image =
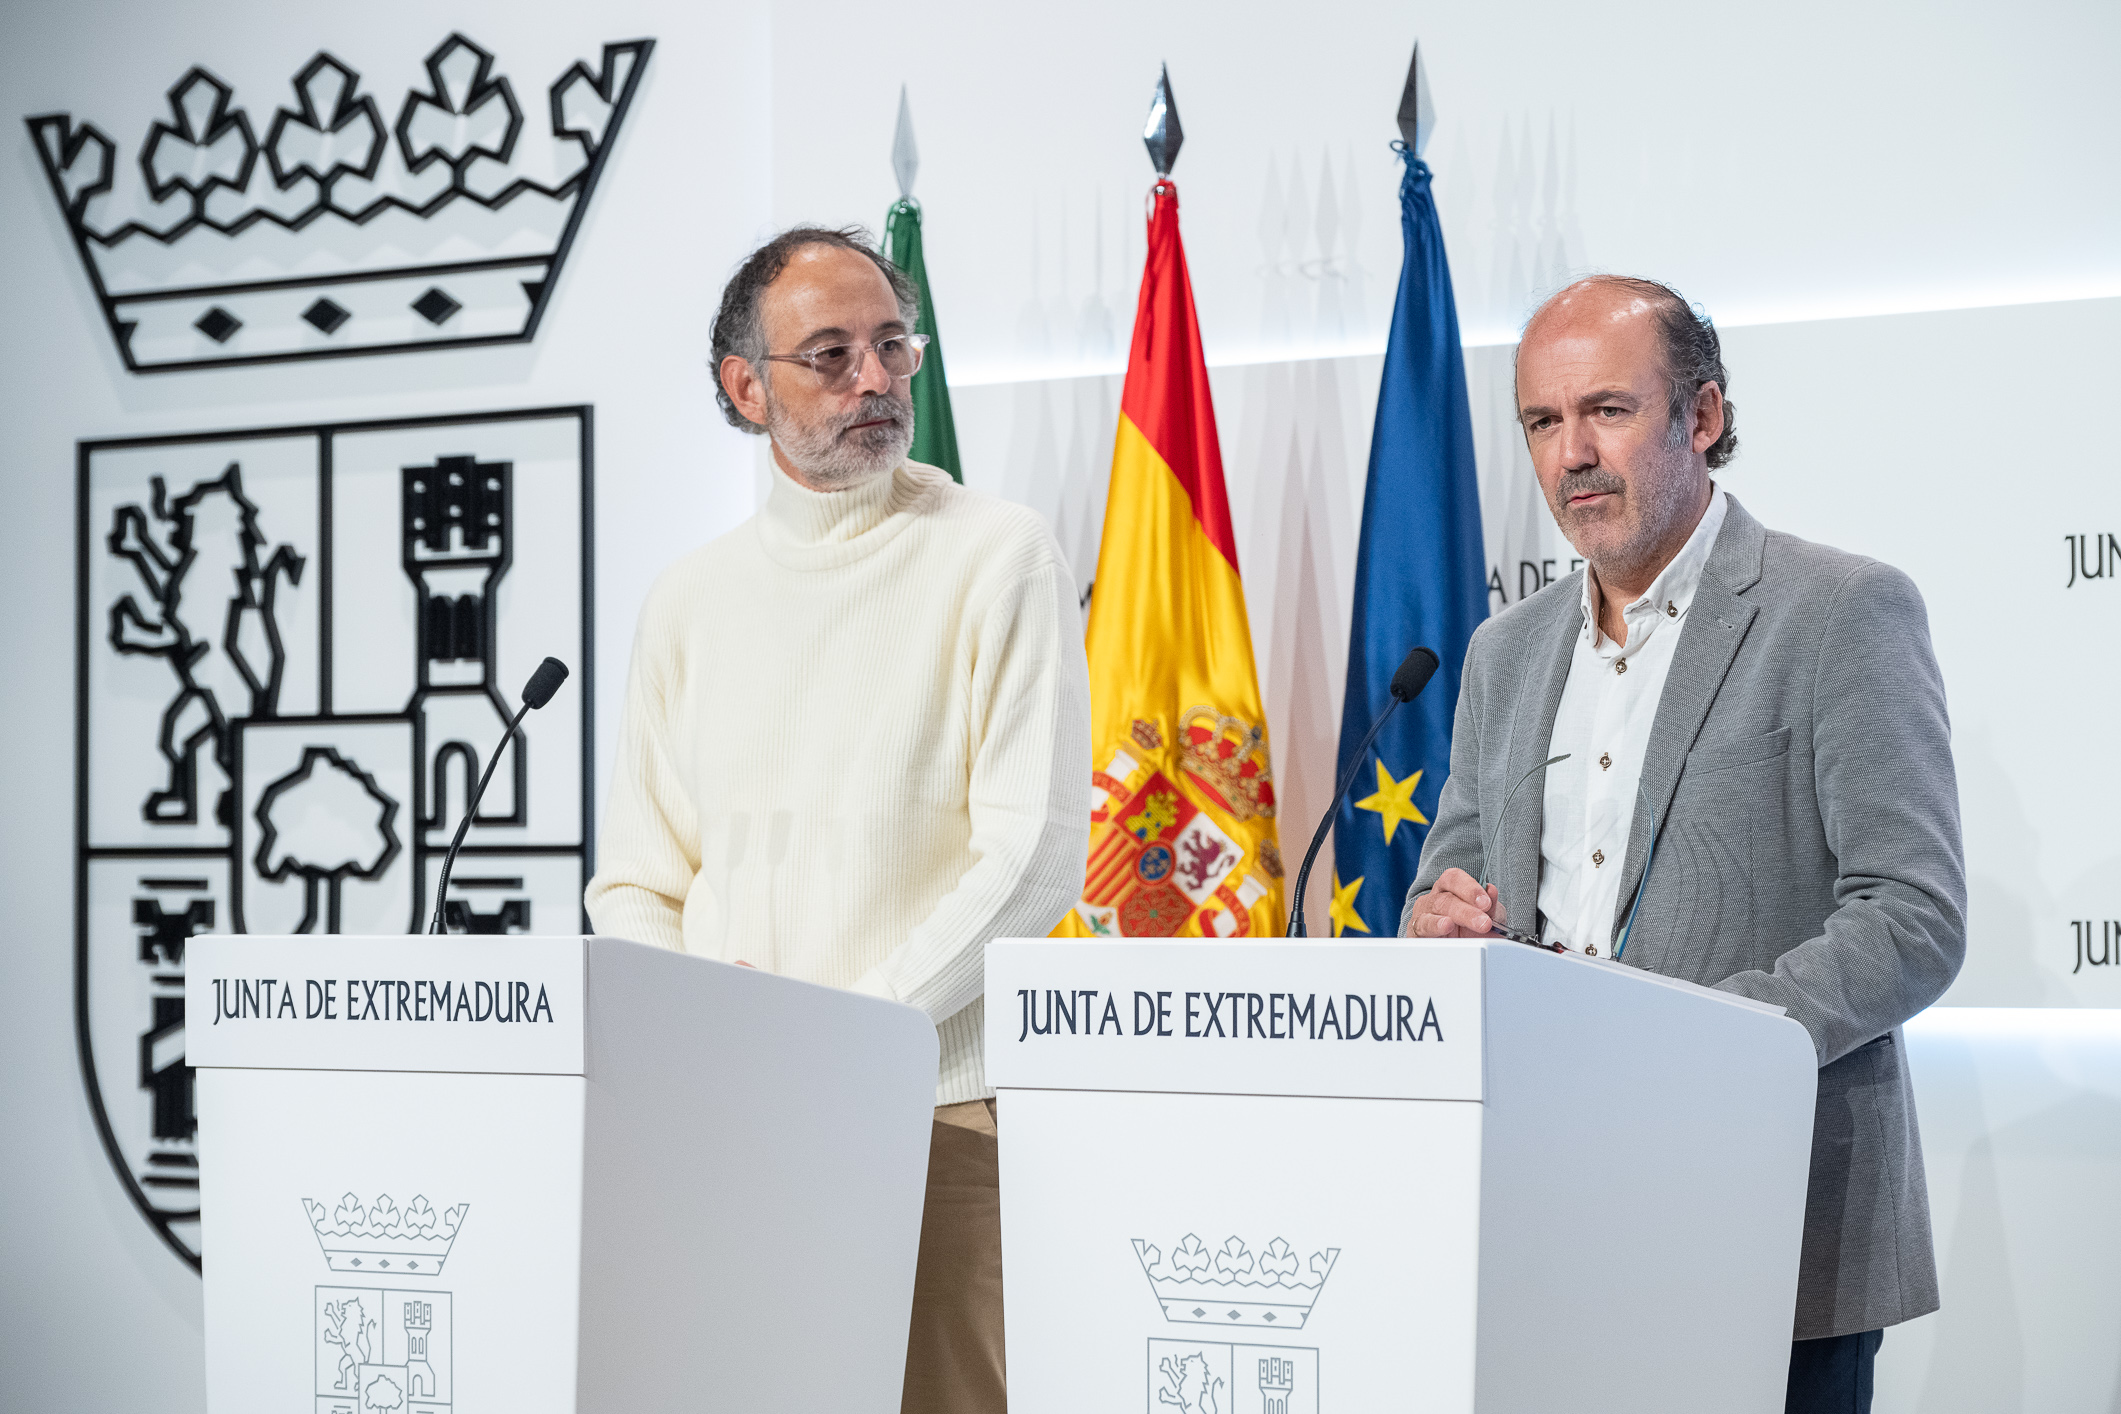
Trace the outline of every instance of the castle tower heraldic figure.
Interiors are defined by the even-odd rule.
[[[148,1026],[139,1036],[139,1087],[151,1095],[150,1151],[137,1177],[142,1184],[166,1192],[196,1189],[196,1099],[194,1070],[185,1063],[185,1009],[183,966],[188,939],[213,928],[217,909],[212,898],[186,898],[175,908],[156,896],[133,898],[131,919],[139,931],[137,959],[147,978]],[[196,891],[208,886],[202,878],[142,878],[142,888],[156,893]]]
[[[421,727],[422,797],[419,820],[425,829],[451,829],[487,763],[484,753],[503,741],[511,711],[496,687],[495,593],[512,560],[512,464],[480,462],[469,456],[442,456],[433,465],[403,468],[402,536],[404,569],[417,587],[418,684],[412,710]],[[526,824],[526,746],[519,742],[506,769],[496,773],[476,817],[479,824]]]
[[[428,1342],[432,1324],[432,1304],[426,1301],[406,1300],[404,1308],[404,1326],[407,1338],[407,1396],[415,1398],[434,1398],[437,1393],[436,1375],[428,1358]]]
[[[110,553],[132,563],[153,607],[150,613],[127,593],[109,611],[109,642],[119,653],[162,657],[177,678],[177,690],[160,718],[159,749],[168,764],[168,785],[150,794],[143,806],[143,818],[156,823],[198,822],[198,755],[206,747],[227,777],[233,764],[232,718],[274,718],[286,659],[274,608],[280,584],[299,584],[304,561],[285,543],[266,554],[256,506],[243,495],[239,464],[232,462],[219,477],[201,481],[172,502],[162,477],[152,477],[151,515],[136,504],[118,507],[107,542]],[[229,826],[233,806],[225,790],[217,801],[213,818]]]

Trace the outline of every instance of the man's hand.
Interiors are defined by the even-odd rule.
[[[1496,886],[1483,887],[1464,871],[1455,867],[1445,871],[1431,890],[1415,899],[1406,936],[1420,938],[1461,938],[1489,936],[1492,924],[1506,923],[1507,916]]]

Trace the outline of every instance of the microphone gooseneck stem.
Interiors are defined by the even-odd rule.
[[[526,700],[508,724],[503,737],[494,750],[465,811],[440,871],[437,887],[437,898],[429,934],[444,933],[444,909],[451,870],[495,769],[513,739],[521,750],[520,725],[532,706]]]
[[[1316,831],[1301,865],[1293,891],[1287,936],[1308,937],[1303,906],[1308,877],[1332,823],[1336,819],[1343,799],[1360,767],[1367,759],[1370,746],[1401,703],[1401,699],[1394,696],[1372,724],[1338,784],[1329,808]]]

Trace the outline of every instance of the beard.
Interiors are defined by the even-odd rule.
[[[905,458],[914,438],[914,413],[910,397],[879,393],[865,394],[853,410],[806,424],[796,420],[768,389],[766,430],[780,451],[817,489],[844,490],[894,469]],[[862,423],[878,424],[857,428]]]
[[[1629,579],[1675,547],[1669,543],[1699,498],[1699,483],[1689,473],[1692,460],[1689,433],[1675,421],[1671,435],[1649,450],[1635,476],[1626,479],[1601,467],[1561,475],[1550,498],[1550,510],[1572,546],[1605,578]],[[1614,494],[1620,504],[1596,511],[1573,511],[1568,504],[1573,497],[1598,493]]]

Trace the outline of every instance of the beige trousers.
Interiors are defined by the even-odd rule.
[[[902,1414],[1006,1414],[998,1157],[994,1100],[984,1100],[939,1107],[935,1112],[902,1399]]]

